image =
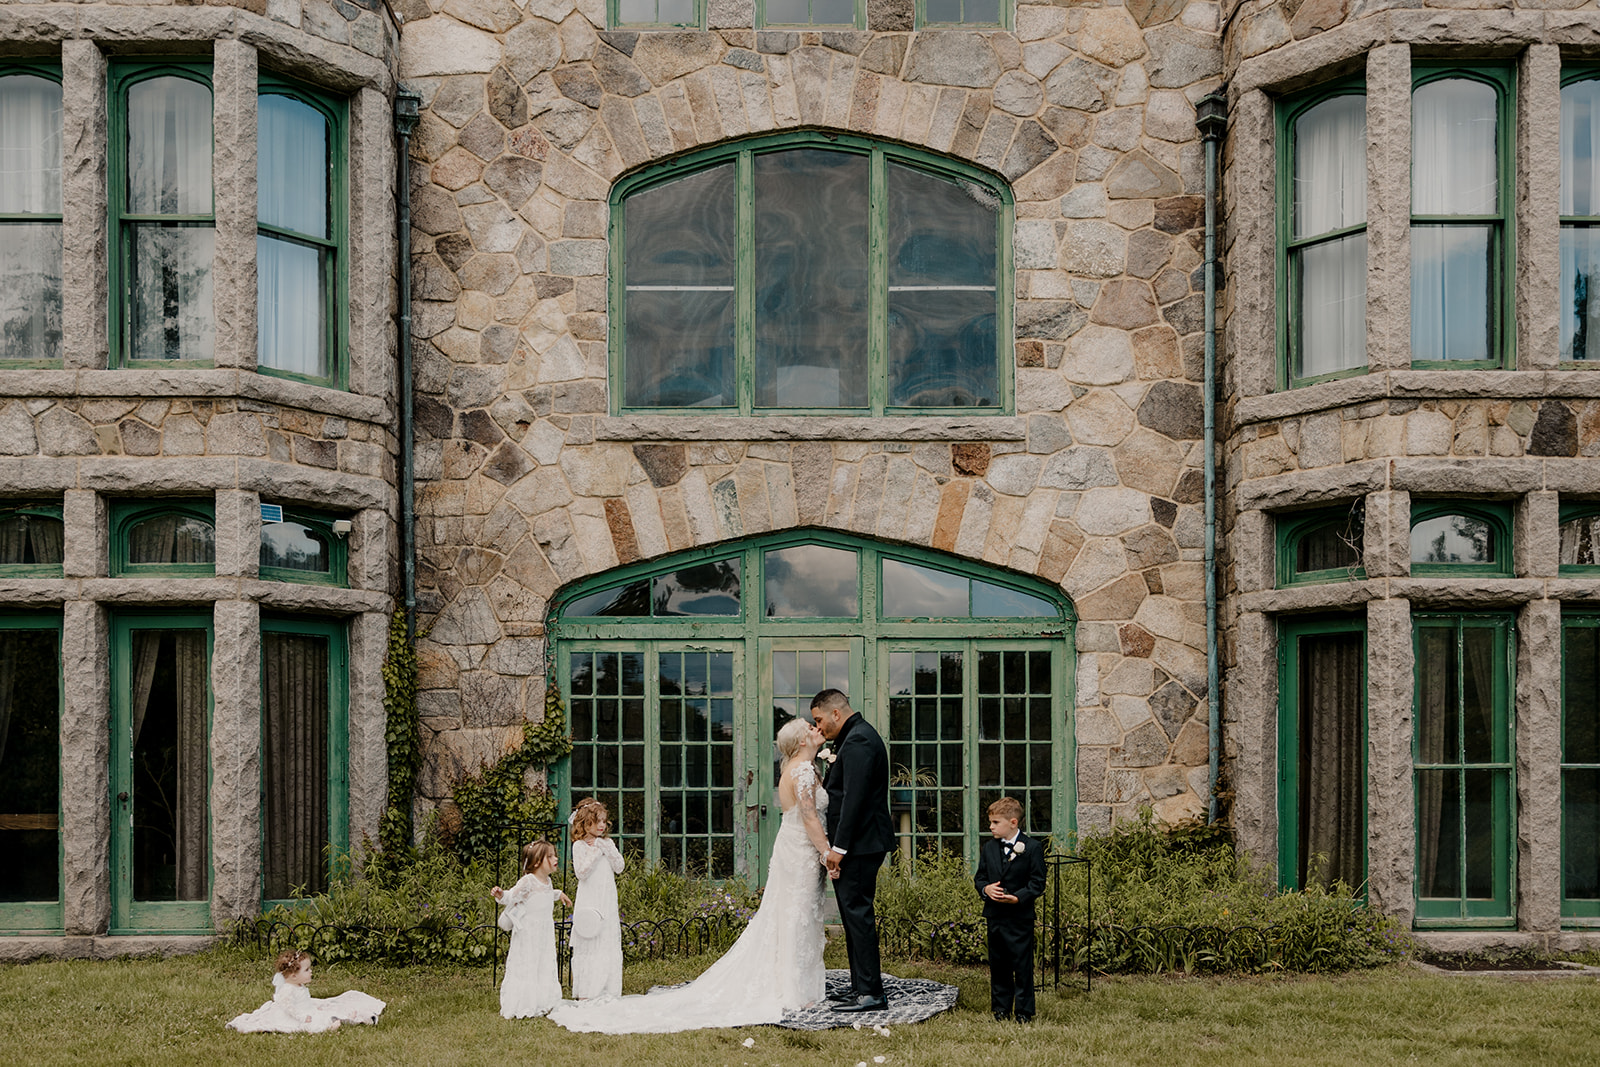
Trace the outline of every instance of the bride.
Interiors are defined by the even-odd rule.
[[[653,1033],[777,1023],[786,1011],[804,1008],[822,1000],[825,991],[823,901],[826,874],[822,861],[829,848],[819,813],[826,810],[827,794],[820,788],[813,762],[825,739],[815,725],[797,718],[785,724],[776,735],[776,747],[782,759],[777,797],[783,814],[760,907],[734,945],[693,982],[639,995],[560,1003],[548,1018],[573,1031],[615,1033]]]

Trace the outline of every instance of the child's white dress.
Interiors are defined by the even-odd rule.
[[[502,895],[503,917],[509,919],[512,935],[505,966],[505,974],[500,991],[500,1013],[505,1019],[543,1016],[562,999],[562,990],[558,974],[553,909],[557,892],[551,884],[528,873]]]
[[[572,989],[574,998],[581,999],[621,995],[623,962],[615,875],[623,871],[624,861],[614,842],[604,837],[587,841],[575,841],[572,846],[573,867],[579,881],[575,896],[572,921]]]
[[[234,1017],[226,1026],[242,1033],[265,1032],[320,1032],[328,1030],[335,1023],[376,1023],[386,1006],[385,1002],[362,992],[351,990],[330,998],[311,998],[308,988],[287,981],[283,974],[274,974],[273,983],[275,990],[273,998],[254,1011]]]

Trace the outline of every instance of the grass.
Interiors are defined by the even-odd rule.
[[[1040,991],[1039,1020],[1032,1027],[994,1023],[987,1013],[988,983],[985,969],[891,961],[895,974],[939,979],[961,987],[957,1009],[924,1024],[894,1028],[889,1038],[848,1030],[804,1034],[768,1028],[627,1037],[570,1034],[545,1020],[501,1021],[487,970],[347,964],[319,967],[312,994],[326,996],[356,987],[390,1002],[381,1023],[322,1035],[240,1035],[224,1029],[225,1020],[268,999],[270,964],[235,950],[221,949],[195,957],[0,966],[0,1060],[13,1064],[121,1064],[364,1065],[661,1064],[689,1067],[848,1067],[884,1055],[886,1067],[1051,1064],[1184,1067],[1385,1063],[1553,1065],[1595,1063],[1600,1055],[1600,1021],[1593,978],[1535,981],[1431,976],[1404,966],[1326,978],[1121,978],[1098,981],[1091,996],[1079,990]],[[626,992],[692,977],[711,961],[707,956],[629,966]]]

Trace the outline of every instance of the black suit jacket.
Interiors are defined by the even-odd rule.
[[[885,853],[895,846],[895,835],[888,804],[889,763],[885,745],[876,730],[858,713],[849,717],[832,743],[836,757],[826,775],[824,787],[829,797],[826,826],[830,844],[851,853]]]
[[[1001,840],[991,837],[982,845],[974,883],[984,902],[983,913],[989,921],[1032,924],[1035,911],[1035,900],[1044,892],[1046,885],[1046,868],[1043,846],[1024,833],[1016,839],[1023,847],[1021,853],[1014,853],[1012,859],[1006,860]],[[1019,898],[1016,904],[994,902],[983,893],[984,887],[998,880],[1006,892]]]

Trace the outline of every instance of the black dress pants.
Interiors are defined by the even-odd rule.
[[[838,878],[834,880],[834,890],[846,939],[853,991],[858,996],[883,997],[880,954],[874,907],[876,881],[886,853],[860,853],[853,851],[841,858]]]
[[[1030,916],[1030,921],[1015,923],[992,919],[988,920],[987,942],[991,972],[991,1010],[997,1016],[1014,1014],[1019,1018],[1031,1018],[1035,1013],[1035,992],[1033,966],[1035,943],[1034,927]]]

